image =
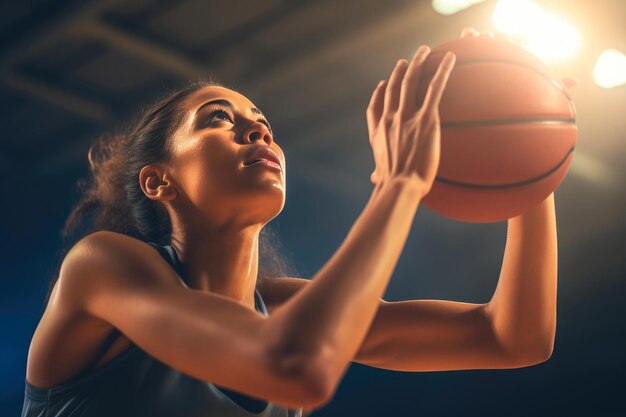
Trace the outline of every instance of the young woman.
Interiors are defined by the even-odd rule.
[[[438,168],[440,147],[438,105],[456,57],[448,53],[437,70],[423,104],[415,99],[420,70],[430,50],[422,45],[411,61],[399,60],[388,81],[381,81],[374,91],[366,115],[376,167],[371,179],[375,186],[369,201],[340,248],[312,279],[282,276],[259,280],[259,238],[262,228],[283,210],[286,194],[286,160],[267,120],[249,99],[237,92],[214,83],[182,89],[146,111],[131,133],[99,141],[88,153],[94,181],[68,220],[71,227],[89,210],[96,207],[95,230],[78,240],[65,256],[29,350],[23,416],[299,416],[330,401],[351,361],[386,369],[412,371],[524,367],[546,360],[551,354],[555,330],[556,266],[556,233],[553,195],[521,216],[510,219],[503,270],[493,299],[484,305],[437,300],[386,302],[381,299],[403,248],[419,202],[430,190]]]

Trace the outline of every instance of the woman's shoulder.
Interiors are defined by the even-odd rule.
[[[95,287],[102,289],[108,281],[111,286],[123,276],[110,273],[115,268],[120,268],[120,264],[133,262],[137,265],[142,263],[141,258],[148,260],[159,255],[150,246],[129,236],[114,232],[98,231],[85,236],[73,245],[63,259],[58,278],[55,282],[48,302],[33,335],[29,349],[27,368],[27,382],[40,387],[51,387],[67,381],[79,373],[100,350],[101,346],[114,329],[107,321],[89,314],[85,307],[86,299],[92,296]],[[131,343],[124,344],[124,337],[118,337],[109,353],[113,354],[122,350]],[[114,279],[99,279],[108,274]],[[97,285],[93,285],[97,281],[101,282]]]
[[[125,249],[130,249],[131,251],[145,249],[150,247],[148,243],[142,240],[122,233],[106,230],[98,230],[87,234],[80,239],[72,246],[68,252],[68,254],[84,249],[92,249],[92,248],[108,250],[121,246]]]
[[[155,257],[159,257],[158,253],[151,245],[144,241],[125,234],[106,230],[101,230],[90,233],[83,237],[74,244],[67,253],[62,261],[60,273],[62,275],[66,264],[86,262],[96,267],[110,265],[114,266],[117,265],[124,266],[128,264],[135,266],[142,263],[149,263],[153,261]]]
[[[64,299],[64,304],[68,306],[83,303],[88,295],[109,287],[128,287],[132,282],[132,287],[137,289],[142,286],[149,286],[156,283],[171,285],[180,285],[180,281],[176,275],[170,271],[170,267],[160,254],[156,248],[141,240],[121,233],[101,230],[91,233],[82,238],[73,245],[63,259],[60,266],[58,281],[51,295],[51,300],[56,296]]]

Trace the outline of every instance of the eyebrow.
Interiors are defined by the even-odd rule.
[[[204,107],[214,104],[218,104],[232,109],[234,107],[230,101],[223,99],[217,99],[215,100],[209,101],[205,103],[204,103],[197,109],[196,114],[201,111]],[[258,114],[264,117],[265,119],[265,117],[262,112],[258,109],[254,107],[250,109],[252,113]]]

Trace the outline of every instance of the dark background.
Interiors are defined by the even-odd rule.
[[[18,415],[22,404],[27,353],[30,339],[43,311],[43,299],[61,246],[60,229],[77,195],[74,182],[87,174],[86,152],[91,139],[133,118],[145,104],[187,81],[211,75],[241,91],[263,110],[277,132],[288,162],[287,203],[282,214],[273,221],[303,277],[312,277],[340,245],[373,190],[368,177],[374,166],[366,131],[365,110],[376,82],[387,77],[398,58],[410,58],[420,44],[434,45],[457,36],[465,25],[491,31],[492,0],[448,17],[435,13],[429,1],[390,0],[386,1],[286,1],[117,0],[65,1],[3,2],[0,17],[0,191],[1,229],[0,414]],[[559,253],[558,327],[554,354],[548,362],[524,369],[401,373],[352,364],[331,403],[314,413],[315,417],[353,415],[363,416],[540,415],[613,416],[624,412],[617,395],[624,392],[626,337],[624,324],[626,279],[625,153],[624,86],[606,90],[595,85],[590,74],[599,51],[611,47],[625,51],[625,2],[618,0],[539,1],[577,27],[582,40],[577,54],[552,66],[559,76],[577,75],[581,81],[572,94],[578,113],[579,137],[572,165],[556,195]],[[506,223],[474,224],[452,221],[420,206],[405,249],[384,298],[389,301],[425,298],[487,303],[496,287],[506,236]]]

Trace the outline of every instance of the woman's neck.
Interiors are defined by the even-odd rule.
[[[189,287],[201,291],[208,291],[220,294],[238,301],[254,309],[254,292],[256,285],[258,270],[258,239],[260,230],[259,226],[251,226],[243,229],[206,233],[190,233],[174,232],[172,236],[172,246],[178,256]]]

